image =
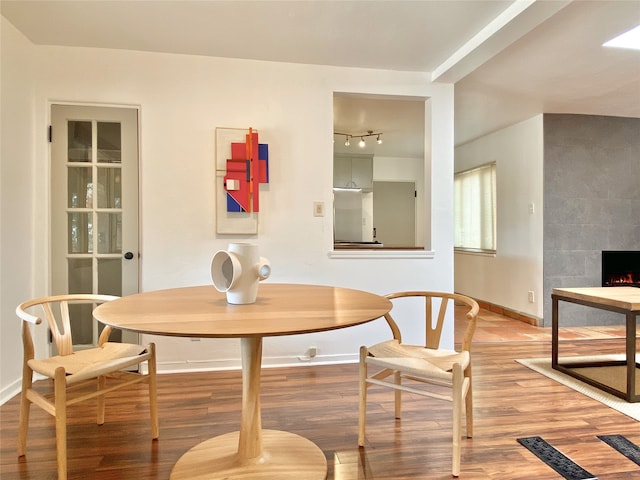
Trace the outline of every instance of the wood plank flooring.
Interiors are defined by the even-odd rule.
[[[516,363],[515,358],[550,356],[549,331],[483,312],[474,348],[475,438],[462,440],[462,479],[559,479],[563,478],[517,443],[517,437],[541,436],[601,480],[640,479],[640,467],[596,438],[600,434],[622,434],[640,446],[640,423]],[[448,403],[405,394],[403,420],[393,419],[393,392],[379,387],[370,388],[366,449],[357,449],[357,411],[358,397],[357,364],[264,369],[262,375],[262,428],[286,430],[309,438],[327,454],[328,480],[392,479],[451,479],[451,417]],[[159,375],[160,440],[151,441],[145,386],[133,386],[130,395],[110,397],[104,426],[94,425],[95,407],[91,402],[70,409],[68,435],[69,479],[116,480],[168,479],[173,465],[189,448],[211,437],[237,430],[240,418],[241,376],[239,371],[169,374]],[[19,397],[15,397],[0,408],[0,479],[43,480],[56,478],[54,419],[35,406],[32,410],[26,457],[18,459],[16,449]],[[619,352],[618,330],[584,332],[567,330],[562,343],[563,351],[583,354]]]

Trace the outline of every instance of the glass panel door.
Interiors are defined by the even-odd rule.
[[[95,293],[121,296],[138,292],[138,168],[137,145],[137,109],[130,109],[52,105],[52,112],[52,292],[57,293]],[[78,305],[72,311],[71,325],[75,345],[96,345],[101,329],[96,321],[87,322],[86,318],[91,316],[92,306]],[[119,330],[111,334],[110,341],[124,341]],[[137,341],[137,335],[129,334],[127,341]]]

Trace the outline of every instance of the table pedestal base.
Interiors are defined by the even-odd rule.
[[[182,456],[175,465],[170,476],[170,480],[216,480],[257,479],[326,480],[327,466],[325,455],[317,445],[305,438],[289,432],[270,430],[262,430],[263,455],[255,459],[241,460],[237,454],[239,432],[228,433],[205,441],[195,446]]]

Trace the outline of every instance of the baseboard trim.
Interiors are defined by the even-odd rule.
[[[4,404],[15,396],[19,394],[21,390],[21,377],[12,382],[0,391],[0,406]]]
[[[239,370],[242,368],[241,359],[213,360],[184,361],[158,362],[158,374],[191,372],[214,371]],[[342,354],[338,355],[319,355],[311,359],[296,357],[263,357],[261,363],[261,368],[295,367],[343,364],[356,363],[360,360],[357,354]]]
[[[479,305],[481,309],[485,309],[490,311],[528,324],[534,326],[539,327],[543,326],[543,322],[540,318],[527,314],[499,305],[489,302],[477,299],[475,299]]]

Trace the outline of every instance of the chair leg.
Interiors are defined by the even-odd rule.
[[[461,366],[458,364],[454,364],[452,374],[453,372],[453,389],[452,393],[453,407],[453,430],[452,434],[453,438],[452,459],[452,474],[454,477],[458,477],[460,473],[461,455],[461,421],[463,406],[463,372]]]
[[[402,399],[402,391],[398,389],[394,389],[395,416],[396,420],[401,418],[402,403],[401,405]],[[401,385],[402,381],[401,374],[399,371],[394,371],[394,383],[397,385]]]
[[[54,384],[55,404],[56,436],[57,462],[58,466],[58,480],[67,480],[67,440],[66,429],[67,423],[66,400],[66,385],[65,372],[64,368],[60,367],[55,370]]]
[[[465,398],[465,405],[466,427],[466,434],[467,438],[473,438],[473,393],[471,369],[471,365],[469,365],[465,372],[465,376],[468,380],[468,389]]]
[[[359,416],[358,445],[363,448],[365,444],[365,430],[366,412],[367,390],[367,385],[366,381],[368,373],[368,368],[366,362],[366,358],[368,354],[366,347],[360,347],[359,371],[360,375],[359,382]]]
[[[155,349],[155,344],[151,343],[148,348],[151,350],[151,355],[148,361],[148,383],[149,391],[150,413],[152,437],[154,440],[159,438],[158,410],[157,399],[157,371]]]
[[[96,397],[97,405],[97,425],[103,425],[105,421],[105,395],[99,395]],[[99,376],[97,379],[97,385],[98,391],[104,390],[106,383],[106,376]]]
[[[27,392],[32,388],[33,371],[25,363],[23,367],[23,371],[20,408],[18,441],[18,456],[22,456],[26,454],[26,445],[29,422],[29,418],[31,401],[28,398]]]

